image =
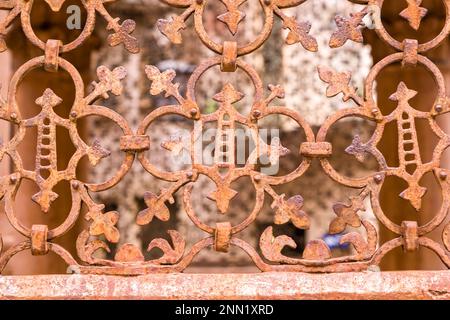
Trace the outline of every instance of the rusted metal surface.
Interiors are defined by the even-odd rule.
[[[313,274],[277,272],[250,274],[235,273],[231,274],[154,274],[135,277],[127,277],[96,275],[50,275],[14,277],[10,276],[0,277],[0,299],[190,299],[198,300],[213,299],[324,299],[339,300],[362,299],[418,299],[439,300],[450,299],[450,273],[445,272],[372,272],[328,274]]]
[[[149,65],[144,70],[150,82],[150,94],[171,98],[176,103],[157,108],[144,118],[135,133],[119,114],[101,105],[97,100],[122,93],[121,80],[127,75],[123,66],[111,70],[101,65],[97,71],[98,79],[92,91],[86,95],[80,75],[70,62],[62,58],[60,54],[77,49],[93,32],[96,11],[105,18],[112,33],[108,39],[110,45],[122,45],[133,54],[138,51],[137,41],[131,34],[135,27],[135,22],[110,17],[101,0],[83,1],[88,16],[85,28],[77,39],[67,45],[52,39],[44,43],[36,36],[30,23],[30,12],[34,1],[0,1],[0,7],[10,12],[0,26],[0,49],[7,49],[3,40],[8,25],[20,14],[22,28],[30,42],[44,51],[44,55],[30,60],[17,70],[11,81],[7,100],[1,101],[0,117],[18,126],[16,135],[1,147],[1,155],[10,157],[14,164],[14,172],[2,178],[1,196],[5,199],[5,212],[12,226],[28,239],[2,252],[0,259],[0,271],[17,252],[30,249],[33,254],[41,255],[51,251],[62,257],[72,269],[85,274],[135,275],[150,273],[182,272],[200,251],[210,246],[225,254],[232,245],[245,251],[261,271],[342,272],[361,271],[377,265],[388,252],[401,246],[408,251],[416,251],[420,246],[433,250],[446,266],[450,268],[450,226],[444,228],[442,245],[426,237],[447,219],[450,202],[449,170],[439,167],[442,154],[450,144],[450,139],[436,123],[435,117],[449,111],[449,102],[442,73],[424,54],[441,43],[450,33],[449,17],[441,33],[425,44],[412,39],[397,42],[384,28],[380,17],[383,0],[353,1],[365,5],[363,10],[348,17],[336,17],[337,31],[331,35],[330,46],[338,48],[350,40],[361,42],[364,16],[372,15],[379,37],[399,52],[384,58],[372,68],[364,84],[364,97],[351,84],[351,73],[332,70],[326,66],[318,67],[318,74],[327,85],[326,96],[343,95],[343,101],[351,101],[357,106],[339,111],[328,118],[316,134],[300,114],[287,106],[273,105],[275,100],[284,98],[284,91],[280,85],[268,85],[267,92],[256,70],[241,59],[263,45],[272,31],[275,16],[280,17],[287,32],[286,44],[299,44],[311,52],[319,50],[317,42],[310,33],[310,22],[300,22],[284,13],[283,8],[301,5],[306,0],[259,0],[266,19],[261,32],[248,44],[228,40],[220,43],[209,36],[203,24],[203,14],[207,7],[208,0],[163,0],[167,4],[184,9],[182,13],[157,22],[158,29],[175,44],[182,42],[182,30],[187,28],[186,21],[192,15],[195,30],[204,45],[216,55],[200,63],[189,78],[186,93],[179,92],[180,84],[173,82],[176,75],[173,70],[161,70]],[[158,193],[147,192],[143,195],[147,208],[136,214],[136,224],[142,226],[151,224],[153,220],[168,221],[171,215],[166,203],[172,203],[175,192],[183,192],[183,208],[196,227],[208,235],[188,249],[180,231],[169,230],[170,241],[157,238],[148,243],[147,251],[159,248],[164,256],[153,260],[146,260],[140,248],[130,242],[120,245],[112,260],[93,255],[98,250],[110,251],[120,238],[120,233],[116,226],[121,213],[115,211],[105,212],[105,204],[95,203],[90,194],[107,189],[119,183],[136,159],[153,176],[172,184]],[[355,248],[349,256],[333,257],[325,241],[318,239],[310,241],[296,258],[284,255],[282,250],[287,246],[296,249],[296,242],[286,235],[275,236],[273,226],[267,227],[261,235],[258,249],[239,238],[239,234],[257,219],[267,196],[271,198],[275,225],[291,223],[298,229],[310,228],[309,214],[302,210],[304,200],[300,194],[289,198],[275,191],[276,186],[300,179],[314,161],[319,161],[325,173],[340,185],[360,190],[358,194],[333,205],[336,217],[329,225],[330,234],[335,234],[350,230],[340,240]],[[196,124],[191,134],[192,145],[199,138],[205,125],[213,123],[217,125],[213,166],[196,162],[196,149],[190,145],[191,164],[188,169],[170,172],[157,168],[147,157],[151,139],[150,125],[166,115],[179,115]],[[109,118],[121,128],[120,149],[125,155],[122,165],[113,177],[102,183],[90,184],[77,180],[76,164],[86,155],[93,166],[111,154],[97,141],[88,146],[77,133],[77,120],[90,115]],[[385,67],[397,62],[409,67],[421,65],[431,72],[439,92],[429,112],[415,110],[408,102],[418,93],[401,82],[389,98],[397,103],[397,108],[388,115],[383,115],[373,95],[375,78]],[[22,119],[15,95],[21,80],[31,69],[43,68],[51,73],[62,68],[72,77],[75,87],[75,100],[68,119],[57,115],[53,110],[62,100],[49,88],[35,101],[43,110],[32,119]],[[419,211],[426,189],[421,184],[421,178],[432,171],[442,190],[442,207],[425,226],[412,221],[404,221],[400,225],[390,220],[380,206],[379,195],[386,178],[392,176],[403,179],[409,186],[398,195]],[[358,135],[345,151],[363,163],[370,154],[378,163],[378,171],[368,176],[354,179],[337,172],[332,166],[333,148],[327,137],[328,129],[338,121],[348,117],[359,117],[374,122],[376,128],[371,138],[364,142]],[[58,196],[52,189],[61,180],[70,181],[73,207],[62,224],[52,229],[37,224],[30,228],[21,223],[14,212],[13,203],[22,178],[34,181],[41,190],[32,197],[45,214]],[[226,217],[231,202],[238,192],[230,186],[239,178],[248,177],[255,192],[255,206],[242,222],[233,224],[229,221],[208,225],[201,221],[191,202],[194,185],[201,175],[209,177],[217,188],[204,201],[214,201],[220,213]],[[196,100],[196,85],[206,71],[218,65],[223,72],[233,72],[239,69],[250,78],[255,90],[250,114],[241,114],[234,106],[244,96],[229,82],[213,98],[219,106],[214,113],[205,114]],[[268,144],[260,138],[260,122],[271,115],[284,115],[293,120],[306,137],[299,150],[288,150],[280,144]],[[290,152],[303,156],[297,168],[284,176],[265,175],[256,164],[262,155],[274,161]],[[390,167],[377,147],[387,123],[397,122],[399,166]],[[36,166],[34,171],[26,170],[16,149],[29,127],[38,127]],[[66,170],[58,171],[55,138],[57,125],[67,128],[76,150]],[[422,162],[415,122],[418,118],[426,120],[439,140],[430,162]],[[243,166],[236,166],[234,136],[237,126],[247,127],[256,146]],[[240,10],[244,0],[222,0],[227,12],[216,18],[227,26],[231,34],[236,34],[246,14]],[[53,241],[71,229],[76,221],[85,218],[90,226],[79,235],[76,245],[78,256],[74,257]],[[398,236],[384,244],[378,244],[378,235],[374,225],[360,216],[361,211],[366,210],[365,199],[369,199],[372,209],[381,224]],[[417,29],[426,12],[419,1],[408,1],[400,17],[407,20],[413,29]],[[181,147],[181,138],[171,137],[161,144],[164,149],[171,151]],[[60,9],[61,1],[47,1],[53,10]],[[450,14],[450,0],[443,0],[448,18]],[[83,203],[89,209],[83,217],[80,210]],[[366,230],[364,235],[352,230],[361,226]],[[425,297],[424,292],[414,292],[412,296]],[[289,275],[283,282],[293,286]],[[352,280],[350,275],[341,278]]]

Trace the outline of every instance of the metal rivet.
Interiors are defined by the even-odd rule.
[[[259,110],[254,110],[253,113],[252,113],[255,118],[257,118],[261,116],[261,111]]]
[[[70,114],[70,117],[75,118],[78,116],[77,112],[76,111],[72,111]]]
[[[435,111],[439,113],[442,112],[443,108],[442,109],[442,105],[439,104],[435,106]]]
[[[78,189],[79,187],[79,183],[76,181],[72,181],[71,184],[74,189]]]
[[[445,180],[447,177],[447,173],[446,172],[442,170],[439,175],[442,180]]]
[[[374,180],[376,183],[380,183],[384,180],[383,179],[382,175],[378,174],[374,176]]]
[[[17,119],[17,114],[14,112],[13,111],[10,115],[10,118],[14,120]]]
[[[197,109],[196,108],[192,108],[190,111],[191,116],[193,116],[197,115]]]

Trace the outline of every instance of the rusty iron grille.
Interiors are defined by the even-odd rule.
[[[363,18],[372,16],[377,36],[397,52],[385,57],[372,68],[365,81],[363,97],[351,84],[351,74],[322,66],[317,69],[329,97],[342,94],[343,101],[353,100],[354,107],[338,111],[327,119],[316,135],[300,113],[289,107],[272,105],[275,99],[285,97],[280,85],[268,85],[267,92],[256,70],[240,57],[250,54],[264,44],[271,33],[276,18],[281,19],[283,28],[287,30],[286,45],[300,44],[307,50],[314,52],[320,49],[310,32],[311,24],[286,15],[283,9],[301,5],[307,0],[259,0],[265,19],[261,32],[247,44],[230,41],[217,42],[208,35],[202,19],[208,0],[163,0],[164,4],[183,9],[182,13],[157,22],[157,29],[175,44],[182,43],[182,31],[187,28],[186,22],[192,15],[195,31],[201,41],[215,55],[199,64],[189,78],[185,95],[180,93],[174,70],[160,71],[156,66],[147,65],[144,70],[149,80],[150,94],[173,98],[176,103],[154,109],[142,121],[134,133],[121,115],[101,105],[98,101],[122,93],[121,80],[127,75],[124,67],[118,67],[112,70],[102,66],[97,69],[98,80],[93,89],[85,96],[84,84],[77,69],[60,55],[76,49],[93,34],[96,13],[106,19],[110,33],[108,41],[111,46],[121,45],[132,54],[139,51],[138,40],[132,35],[136,22],[112,17],[103,5],[109,0],[86,0],[82,2],[87,13],[86,25],[77,39],[67,44],[55,39],[43,42],[36,35],[29,19],[34,0],[0,0],[0,8],[9,12],[0,25],[0,50],[6,50],[5,38],[8,26],[18,17],[28,41],[43,51],[43,55],[30,60],[17,69],[10,82],[7,98],[0,101],[0,117],[18,127],[14,136],[0,146],[0,155],[10,157],[15,167],[11,174],[1,177],[0,195],[4,200],[4,210],[11,225],[28,239],[0,252],[0,272],[14,255],[24,250],[31,250],[32,255],[44,255],[51,251],[62,257],[67,264],[86,274],[116,274],[123,275],[183,271],[198,253],[208,247],[225,254],[232,245],[245,251],[261,271],[336,272],[361,271],[377,265],[388,252],[401,246],[408,251],[415,251],[421,246],[430,249],[450,268],[450,224],[444,227],[441,244],[426,236],[445,222],[448,214],[450,195],[449,170],[440,168],[441,155],[450,144],[450,139],[436,123],[435,117],[450,110],[442,73],[424,54],[441,44],[450,33],[450,0],[443,0],[447,17],[442,31],[433,39],[423,44],[409,38],[400,43],[390,35],[383,25],[381,17],[383,0],[355,0],[351,2],[365,5],[362,10],[347,17],[336,16],[336,31],[330,35],[330,47],[337,48],[349,41],[363,42]],[[278,153],[282,155],[288,151],[281,147],[275,148],[258,138],[259,122],[270,115],[283,115],[292,119],[305,134],[306,140],[295,153],[303,158],[297,169],[284,176],[270,176],[261,172],[254,161],[248,160],[244,166],[236,166],[233,161],[221,161],[220,153],[211,167],[194,162],[188,170],[165,172],[158,168],[145,156],[151,145],[149,126],[165,114],[182,116],[199,124],[216,123],[218,130],[215,149],[233,156],[235,145],[229,134],[238,124],[249,128],[257,146],[251,158]],[[338,184],[359,190],[359,194],[333,206],[335,217],[328,227],[331,234],[341,233],[349,226],[355,228],[364,226],[366,233],[348,232],[340,241],[349,244],[355,249],[348,256],[332,257],[330,249],[323,240],[311,240],[297,259],[282,254],[283,247],[296,247],[294,240],[286,235],[274,236],[271,225],[260,234],[258,249],[242,239],[238,235],[256,221],[266,198],[271,198],[274,225],[292,223],[297,229],[309,229],[310,219],[302,209],[304,199],[299,195],[286,199],[284,194],[278,194],[273,187],[301,179],[313,161],[319,161],[324,172]],[[105,204],[97,203],[91,197],[93,193],[108,189],[119,183],[132,166],[135,157],[150,175],[172,184],[158,194],[145,192],[146,209],[136,214],[136,225],[149,225],[155,218],[165,222],[171,217],[167,206],[177,191],[183,193],[183,208],[196,227],[208,235],[188,249],[182,234],[176,230],[168,230],[171,241],[160,238],[151,241],[147,249],[160,248],[164,254],[160,258],[146,261],[143,252],[134,244],[124,244],[119,247],[113,259],[99,258],[93,254],[99,250],[109,251],[111,246],[119,242],[120,233],[116,226],[120,213],[113,211],[105,212]],[[82,183],[76,176],[76,164],[86,155],[93,166],[110,154],[97,141],[90,146],[81,139],[77,130],[77,120],[90,115],[109,118],[121,128],[120,149],[125,156],[122,165],[110,180],[96,184]],[[405,67],[424,67],[432,74],[439,93],[429,112],[417,111],[407,102],[417,94],[402,82],[389,98],[397,103],[397,108],[388,115],[382,115],[373,95],[375,78],[385,67],[399,62]],[[75,100],[67,119],[57,115],[53,110],[62,100],[49,88],[35,101],[42,109],[37,116],[26,120],[21,116],[16,99],[17,87],[26,74],[36,68],[42,68],[51,73],[63,68],[73,79],[76,91]],[[432,171],[441,189],[442,204],[440,209],[428,223],[421,225],[414,221],[392,222],[381,209],[379,195],[387,176],[399,177],[407,182],[407,187],[399,196],[408,201],[418,211],[421,207],[421,200],[426,190],[420,183],[421,177]],[[357,136],[345,151],[363,163],[369,154],[377,160],[379,168],[373,175],[356,179],[339,174],[332,166],[333,147],[326,139],[330,126],[346,117],[359,117],[373,122],[377,128],[365,143]],[[215,202],[220,213],[227,214],[230,202],[237,193],[230,185],[239,177],[249,177],[256,192],[255,206],[241,223],[233,225],[229,221],[207,226],[197,215],[191,203],[192,189],[201,174],[215,182],[216,190],[208,197]],[[40,190],[31,198],[46,212],[58,195],[52,190],[59,181],[70,181],[72,206],[64,221],[50,231],[47,225],[26,226],[18,219],[13,206],[19,185],[24,178],[35,182]],[[229,83],[213,98],[219,106],[215,112],[205,115],[196,101],[196,84],[205,72],[215,66],[228,73],[241,69],[254,85],[255,93],[249,114],[240,114],[233,105],[244,96]],[[399,167],[390,167],[377,147],[387,123],[397,121],[399,145],[398,149]],[[430,162],[422,163],[415,123],[416,119],[426,119],[439,140]],[[38,127],[36,164],[34,171],[26,170],[16,149],[29,127]],[[56,125],[66,128],[76,149],[67,168],[62,171],[57,170]],[[228,11],[217,18],[224,23],[232,34],[236,33],[245,14],[239,7],[247,0],[221,0]],[[79,219],[87,220],[86,229],[79,234],[76,245],[77,257],[73,257],[67,250],[52,241],[70,230]],[[406,19],[411,27],[417,30],[427,12],[419,0],[407,0],[399,19]],[[398,236],[380,245],[378,232],[374,224],[361,218],[367,197],[378,222]],[[45,0],[53,11],[58,11],[65,0]],[[164,146],[169,149],[176,147],[178,139],[169,139]],[[85,215],[81,213],[82,203],[89,209]],[[194,129],[191,135],[193,142],[199,133]]]

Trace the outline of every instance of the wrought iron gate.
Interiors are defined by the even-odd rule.
[[[86,25],[77,39],[65,45],[55,38],[43,43],[36,35],[30,21],[30,12],[35,4],[33,0],[0,0],[0,8],[10,12],[0,25],[0,51],[6,50],[5,38],[8,27],[17,17],[28,40],[43,51],[43,55],[29,60],[14,72],[6,99],[0,101],[0,117],[17,127],[15,135],[0,146],[0,157],[10,157],[15,167],[9,175],[1,177],[0,195],[4,200],[4,209],[11,225],[28,239],[0,252],[0,272],[14,255],[24,250],[31,250],[32,255],[44,255],[51,251],[62,257],[67,264],[85,274],[108,274],[123,275],[177,272],[183,271],[200,251],[211,246],[217,251],[226,253],[232,245],[245,251],[261,271],[337,272],[360,271],[378,264],[389,251],[401,246],[409,252],[424,246],[435,252],[446,266],[450,268],[450,223],[443,230],[441,245],[426,236],[441,225],[448,216],[450,193],[449,170],[440,168],[442,154],[450,144],[450,137],[436,124],[435,117],[450,111],[443,75],[434,63],[426,57],[427,52],[441,44],[450,33],[450,0],[442,0],[448,17],[440,34],[424,44],[410,38],[400,42],[392,37],[383,25],[381,14],[384,0],[352,0],[365,8],[347,17],[336,16],[336,31],[330,35],[330,48],[337,48],[349,41],[363,42],[362,30],[366,25],[363,20],[371,16],[378,37],[398,52],[386,56],[372,68],[364,84],[364,96],[360,96],[351,84],[351,74],[344,70],[336,71],[326,66],[318,66],[318,73],[327,88],[327,97],[342,95],[343,101],[353,100],[355,107],[338,111],[326,120],[316,135],[300,114],[288,106],[275,105],[274,100],[284,98],[282,86],[269,84],[267,90],[253,67],[241,59],[263,45],[270,35],[276,18],[281,19],[283,28],[289,30],[285,41],[287,45],[301,44],[305,49],[314,52],[320,49],[310,30],[311,24],[286,15],[283,9],[302,5],[306,0],[259,0],[265,19],[261,33],[249,43],[229,41],[217,42],[209,36],[201,20],[208,0],[162,0],[168,5],[184,9],[183,13],[157,23],[158,30],[175,44],[182,43],[182,31],[187,28],[186,21],[192,16],[195,31],[202,43],[216,55],[199,63],[187,82],[187,93],[181,94],[174,70],[160,70],[151,64],[145,67],[151,95],[164,95],[177,103],[157,108],[144,118],[135,133],[121,115],[101,105],[98,99],[107,99],[109,94],[120,95],[123,90],[121,83],[128,71],[121,66],[112,70],[102,66],[97,69],[98,80],[92,91],[85,95],[85,88],[79,72],[62,54],[78,49],[93,33],[97,13],[107,21],[110,34],[108,41],[111,46],[121,45],[132,54],[139,51],[139,41],[133,35],[135,21],[111,17],[104,5],[107,0],[86,0],[82,2],[87,13]],[[339,184],[360,190],[359,194],[333,206],[336,217],[328,227],[331,234],[341,233],[348,227],[365,227],[366,236],[351,231],[341,238],[341,242],[351,244],[354,250],[351,255],[334,258],[324,240],[313,240],[306,245],[301,258],[288,257],[281,252],[285,246],[296,247],[294,240],[286,235],[274,236],[272,227],[268,227],[260,236],[258,249],[241,239],[238,235],[256,220],[266,197],[271,198],[274,225],[292,223],[297,229],[309,229],[309,216],[302,210],[303,198],[299,195],[286,199],[284,194],[278,194],[273,187],[301,179],[313,161],[319,161],[325,173]],[[145,192],[146,209],[136,214],[136,224],[144,226],[156,219],[167,221],[170,217],[168,204],[176,192],[183,192],[183,209],[196,226],[208,235],[188,249],[181,233],[176,230],[168,230],[172,243],[164,239],[154,239],[148,246],[148,250],[157,247],[165,253],[160,259],[146,261],[140,248],[132,244],[123,244],[111,260],[93,256],[97,250],[106,250],[119,241],[120,233],[116,225],[120,213],[113,211],[105,212],[105,204],[95,202],[90,194],[108,189],[121,182],[133,164],[144,166],[148,174],[171,183],[170,187],[157,194]],[[76,167],[82,157],[87,156],[93,165],[110,155],[98,141],[89,146],[81,139],[77,129],[77,121],[91,115],[109,118],[121,128],[120,149],[125,155],[122,165],[111,179],[97,184],[84,183],[77,179]],[[149,126],[159,118],[170,114],[182,116],[196,123],[188,148],[192,162],[189,170],[162,172],[145,156],[150,147]],[[398,61],[405,67],[424,66],[432,75],[439,92],[432,109],[426,112],[416,110],[407,102],[417,94],[402,82],[390,97],[398,106],[391,114],[383,115],[373,95],[375,79],[381,70]],[[68,118],[63,118],[53,111],[62,101],[52,90],[46,89],[36,101],[42,111],[36,116],[27,120],[21,116],[16,98],[17,87],[26,74],[37,67],[53,73],[62,68],[70,74],[76,89],[75,101]],[[357,136],[345,151],[363,163],[369,154],[377,160],[380,169],[375,174],[357,179],[344,176],[333,168],[330,160],[333,156],[333,146],[326,140],[329,127],[346,117],[360,117],[375,123],[376,128],[371,138],[364,142]],[[426,189],[421,184],[422,176],[432,171],[441,188],[442,206],[431,221],[423,225],[413,221],[393,222],[382,210],[379,200],[380,191],[387,176],[396,176],[407,182],[407,188],[399,195],[419,211]],[[209,197],[225,215],[236,192],[230,185],[240,177],[249,177],[256,192],[255,206],[243,221],[234,225],[229,222],[207,225],[198,217],[191,204],[193,187],[200,175],[208,176],[216,184],[216,189]],[[295,170],[285,176],[272,176],[258,170],[257,159],[263,155],[275,161],[288,152],[283,146],[265,143],[259,136],[259,122],[267,117],[279,114],[290,117],[305,134],[307,141],[301,144],[300,150],[289,150],[303,159]],[[26,226],[17,218],[13,206],[19,186],[24,178],[36,182],[40,191],[31,197],[46,213],[58,195],[52,189],[62,179],[71,183],[72,207],[63,223],[52,229],[45,225]],[[232,106],[244,96],[229,83],[212,98],[220,105],[215,112],[206,115],[195,99],[196,85],[206,70],[219,65],[222,72],[234,72],[240,68],[249,77],[255,89],[250,114],[241,114]],[[217,123],[213,166],[208,166],[196,161],[195,143],[206,123]],[[399,166],[391,168],[377,147],[386,125],[393,121],[397,122]],[[424,163],[421,158],[415,124],[416,119],[425,119],[439,139],[430,162]],[[36,165],[33,171],[25,169],[17,148],[29,127],[36,127],[38,131]],[[66,128],[76,149],[67,168],[58,171],[55,138],[57,125]],[[237,125],[248,127],[256,147],[243,166],[236,166],[234,133]],[[239,8],[246,0],[221,0],[228,10],[218,17],[234,36],[245,14]],[[77,258],[53,241],[70,230],[79,219],[86,219],[89,225],[77,238]],[[359,216],[366,198],[370,199],[372,209],[380,223],[399,237],[380,245],[375,225]],[[416,31],[427,11],[418,0],[407,0],[399,19],[406,19]],[[181,139],[171,138],[162,146],[169,150],[180,147]],[[58,11],[65,0],[46,0],[52,10]],[[82,202],[89,208],[87,215],[81,214]]]

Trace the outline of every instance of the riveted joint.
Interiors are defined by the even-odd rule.
[[[231,234],[231,224],[228,222],[223,222],[221,223],[217,223],[216,226],[214,236],[214,249],[219,252],[228,252],[230,246]]]
[[[416,221],[403,221],[401,225],[401,228],[403,240],[403,247],[405,251],[414,251],[418,249],[418,226]]]
[[[45,52],[44,69],[49,72],[57,72],[58,70],[58,62],[61,46],[62,48],[62,42],[59,40],[49,39],[46,43],[45,48]]]
[[[402,66],[407,66],[414,67],[417,65],[418,59],[418,40],[414,39],[405,39],[403,43],[403,54],[404,54],[402,62]]]
[[[300,154],[303,156],[311,158],[326,158],[331,156],[332,154],[332,147],[331,143],[325,142],[306,142],[301,144],[300,149]]]
[[[125,135],[120,138],[120,150],[126,152],[140,152],[144,151],[149,150],[150,146],[150,140],[149,136],[145,135]]]
[[[232,72],[236,71],[237,67],[236,60],[237,62],[237,42],[225,41],[223,45],[223,50],[221,62],[221,71],[224,72]]]
[[[431,111],[431,114],[433,117],[449,112],[450,99],[447,97],[441,97],[437,99],[434,106]]]
[[[46,225],[38,225],[34,224],[36,225],[32,225],[31,232],[31,251],[32,255],[44,255],[48,253],[49,249],[47,240],[48,236],[48,226]]]

